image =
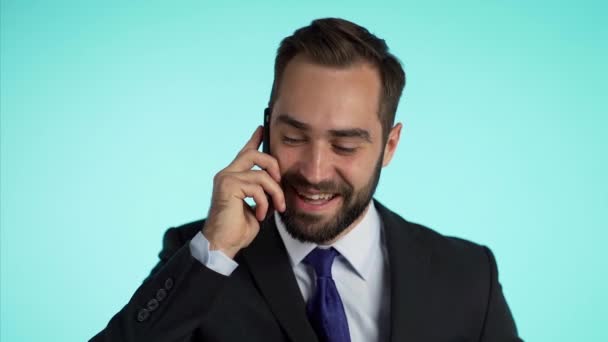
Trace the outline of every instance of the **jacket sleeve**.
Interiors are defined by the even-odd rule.
[[[490,280],[489,293],[482,333],[480,341],[485,342],[524,342],[518,335],[517,329],[512,315],[502,291],[498,278],[498,273],[496,261],[490,249],[483,247],[488,259]]]
[[[111,319],[106,328],[92,338],[89,342],[129,342],[144,341],[148,342],[161,341],[189,341],[194,330],[199,326],[201,321],[209,311],[222,288],[228,278],[207,268],[192,256],[188,240],[184,241],[177,229],[171,228],[165,234],[163,241],[163,248],[159,255],[160,261],[153,269],[149,276],[136,291],[128,303]]]

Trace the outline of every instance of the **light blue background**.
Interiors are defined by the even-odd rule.
[[[280,40],[316,17],[340,16],[363,25],[385,39],[406,68],[408,82],[397,117],[405,126],[395,159],[384,171],[376,198],[408,219],[428,225],[445,234],[461,236],[490,246],[496,255],[504,290],[522,336],[529,341],[607,341],[608,283],[607,278],[608,146],[606,8],[602,2],[504,1],[405,2],[341,1],[212,2],[206,1],[2,1],[0,45],[1,175],[1,284],[0,339],[4,341],[81,341],[92,337],[125,304],[156,261],[163,233],[168,227],[204,217],[208,208],[213,174],[228,164],[261,120],[271,86],[273,57]]]

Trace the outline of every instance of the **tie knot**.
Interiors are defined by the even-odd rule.
[[[310,265],[314,268],[317,277],[327,277],[331,278],[331,267],[334,260],[337,255],[339,255],[339,252],[333,248],[326,249],[316,248],[309,253],[304,259],[304,262]]]

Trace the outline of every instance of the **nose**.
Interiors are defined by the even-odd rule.
[[[330,151],[326,151],[322,144],[318,143],[314,143],[309,145],[302,157],[300,161],[300,173],[310,184],[317,184],[323,181],[331,179],[332,165],[331,155]]]

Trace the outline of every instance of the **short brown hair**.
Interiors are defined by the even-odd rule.
[[[274,69],[274,78],[269,107],[273,105],[277,99],[282,75],[288,63],[298,54],[303,54],[313,62],[323,65],[341,67],[348,66],[361,61],[369,62],[378,69],[382,86],[378,114],[383,130],[383,137],[385,142],[393,125],[398,105],[405,83],[405,73],[398,59],[388,51],[388,47],[383,39],[379,38],[363,27],[349,21],[337,18],[316,19],[308,26],[298,29],[290,36],[283,39],[278,49]]]

